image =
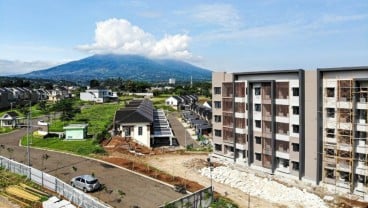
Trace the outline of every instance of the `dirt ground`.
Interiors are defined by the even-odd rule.
[[[209,186],[211,182],[207,177],[201,176],[198,170],[206,166],[206,161],[207,155],[200,154],[192,155],[167,154],[165,155],[161,155],[153,156],[145,158],[145,161],[152,166],[160,169],[175,176],[180,176],[193,181],[197,182],[203,186]],[[248,207],[249,204],[251,208],[252,207],[286,207],[278,204],[273,204],[261,199],[252,196],[249,202],[249,196],[243,192],[239,190],[213,181],[214,190],[222,195],[227,197],[232,200],[241,207]]]
[[[206,158],[207,160],[208,155],[203,153],[193,154],[187,154],[182,151],[174,151],[158,149],[148,150],[140,146],[129,140],[125,140],[117,137],[104,144],[106,149],[109,153],[109,157],[102,158],[104,160],[141,173],[173,185],[178,183],[186,186],[187,190],[193,192],[206,187],[210,186],[211,181],[207,178],[200,175],[199,170],[207,165]],[[287,207],[283,205],[271,203],[253,196],[249,200],[249,196],[240,190],[213,181],[213,185],[216,192],[232,200],[241,207]],[[145,155],[135,154],[129,151],[129,149],[136,149],[136,152],[144,153]]]
[[[12,203],[5,198],[1,196],[0,197],[0,207],[3,208],[19,208],[19,206],[15,204]]]

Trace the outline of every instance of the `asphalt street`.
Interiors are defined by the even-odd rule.
[[[32,166],[57,177],[68,183],[72,177],[84,174],[93,174],[99,179],[101,183],[106,185],[108,191],[99,191],[91,194],[114,207],[156,207],[165,203],[182,197],[183,195],[174,191],[172,187],[166,185],[123,169],[117,168],[106,163],[68,154],[30,148],[30,160]],[[21,128],[10,133],[0,135],[0,143],[6,147],[0,150],[0,154],[6,157],[11,157],[15,160],[27,164],[27,155],[26,148],[18,146],[20,138],[26,134],[26,128]],[[119,197],[118,190],[122,191],[126,194],[122,199],[119,203]],[[46,153],[49,157],[42,166],[42,155]],[[6,150],[9,148],[13,149],[13,152]]]

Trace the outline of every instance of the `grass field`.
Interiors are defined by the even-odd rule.
[[[4,127],[0,127],[0,134],[5,133],[11,132],[13,129],[14,128]]]
[[[28,139],[33,141],[31,146],[33,146],[57,150],[69,152],[81,155],[99,154],[105,152],[103,148],[96,142],[96,140],[91,139],[72,141],[65,140],[57,138],[44,138],[36,136],[30,136],[32,137]],[[22,139],[21,144],[24,146],[28,145],[27,144],[27,140],[25,135]]]
[[[172,112],[170,111],[175,111],[175,109],[170,106],[166,106],[165,101],[165,100],[171,96],[172,95],[167,94],[163,94],[159,96],[156,96],[151,99],[155,108],[157,109],[161,109],[166,110]]]

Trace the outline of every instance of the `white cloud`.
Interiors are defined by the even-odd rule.
[[[203,5],[200,5],[192,10],[190,15],[196,19],[202,22],[206,23],[215,24],[220,26],[224,28],[230,28],[239,27],[241,24],[241,19],[238,13],[238,12],[232,5],[228,4],[207,4]]]
[[[152,57],[185,59],[189,60],[194,58],[189,49],[189,45],[190,37],[185,34],[166,35],[162,39],[158,40],[151,34],[145,31],[137,26],[133,25],[128,21],[124,19],[119,19],[113,18],[101,22],[97,22],[95,32],[95,43],[77,46],[78,49],[92,53],[107,53],[130,54],[135,54],[148,56]]]
[[[48,68],[57,65],[61,63],[55,63],[43,61],[36,61],[26,62],[15,60],[16,61],[6,60],[1,60],[0,58],[0,75],[3,76],[27,73],[36,70],[46,69]]]
[[[368,15],[364,14],[354,14],[352,15],[324,15],[321,20],[321,22],[326,23],[336,23],[352,21],[356,21],[363,20],[367,18],[368,18]]]

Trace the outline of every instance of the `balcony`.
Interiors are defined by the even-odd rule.
[[[335,144],[336,144],[337,140],[336,138],[325,137],[324,141],[328,143]]]
[[[262,99],[264,102],[265,103],[271,103],[271,88],[270,84],[266,83],[268,84],[264,83],[262,86]]]
[[[282,151],[276,150],[276,157],[282,158],[285,159],[290,159],[290,155],[288,151]]]
[[[328,184],[333,184],[334,186],[336,179],[334,178],[329,178],[325,177],[323,181]]]
[[[243,82],[237,82],[239,83],[235,83],[235,96],[238,97],[245,97],[245,83]]]
[[[263,150],[263,154],[270,155],[272,155],[272,151],[271,147],[264,147]]]
[[[276,85],[276,99],[288,99],[289,97],[289,83],[287,82],[277,82]]]
[[[343,151],[350,152],[352,151],[352,146],[351,146],[347,144],[340,144],[339,146],[338,144],[338,149]]]
[[[288,161],[288,159],[278,158],[276,159],[279,161],[277,165],[276,170],[284,173],[290,173],[289,159]]]
[[[338,162],[336,167],[338,167],[336,168],[340,171],[348,172],[351,172],[351,165],[349,163],[343,162]]]
[[[335,160],[334,156],[324,156],[323,161],[326,163],[330,164],[334,164],[334,169],[336,166],[336,158]]]
[[[225,97],[233,97],[233,84],[231,83],[223,83],[222,88],[222,96]]]
[[[276,140],[285,141],[289,142],[290,140],[290,139],[289,135],[283,134],[278,134],[277,132],[276,136]]]
[[[368,145],[366,145],[366,141],[365,138],[363,139],[364,138],[357,140],[356,149],[356,153],[365,154],[367,154],[368,152]]]
[[[231,113],[233,112],[233,108],[232,99],[230,98],[224,98],[222,99],[222,103],[223,107],[222,105],[222,110],[225,112],[231,112]]]
[[[343,179],[338,179],[336,182],[336,186],[339,187],[347,189],[351,188],[350,187],[350,182],[346,181]]]
[[[247,132],[248,131],[244,128],[236,128],[235,131],[237,134],[246,134]]]
[[[368,124],[365,124],[359,123],[356,125],[357,131],[367,132],[368,130],[367,126],[368,128]]]
[[[245,150],[247,149],[247,144],[245,143],[236,143],[236,149]]]

